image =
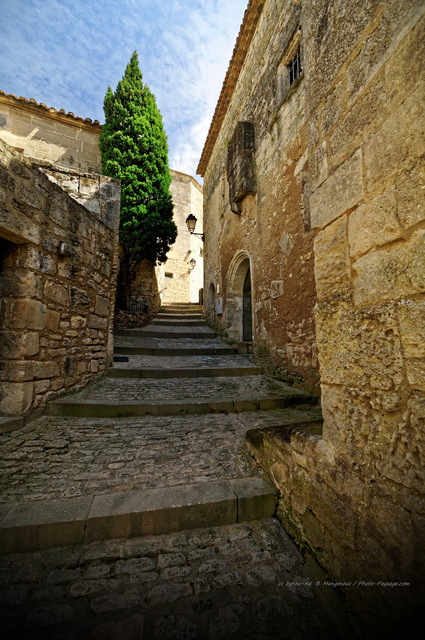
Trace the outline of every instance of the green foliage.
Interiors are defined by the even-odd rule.
[[[166,261],[166,255],[177,236],[177,229],[173,219],[173,205],[169,189],[171,178],[168,166],[168,146],[161,115],[157,107],[155,98],[143,81],[139,66],[137,52],[134,52],[126,68],[123,78],[119,81],[115,92],[109,87],[104,99],[105,123],[102,128],[99,140],[102,163],[102,171],[105,175],[121,180],[121,204],[120,241],[127,253],[129,261],[134,264],[144,259],[162,262]]]

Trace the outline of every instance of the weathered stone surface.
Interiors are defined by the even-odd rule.
[[[400,335],[405,357],[410,358],[425,358],[425,302],[421,300],[406,300],[400,302],[397,311],[400,329]]]
[[[394,246],[378,251],[371,252],[357,259],[352,265],[357,275],[353,283],[353,298],[357,307],[369,304],[378,304],[383,301],[392,300],[419,293],[425,290],[425,271],[423,267],[425,260],[425,232],[420,230],[415,233],[405,242],[398,243]]]
[[[316,308],[316,320],[318,340],[320,346],[319,357],[322,369],[322,382],[332,384],[354,385],[359,388],[363,387],[386,390],[398,389],[402,383],[403,355],[394,306],[383,307],[375,310],[354,311],[347,305],[335,308],[330,305],[322,304]]]
[[[59,185],[61,176],[65,186],[79,189],[80,177],[78,173],[63,169],[53,170],[48,178],[42,169],[16,153],[0,140],[0,180],[7,188],[4,219],[0,216],[0,235],[8,241],[4,246],[0,284],[4,299],[2,307],[3,331],[1,349],[3,359],[22,362],[38,355],[33,404],[38,407],[45,403],[50,392],[75,384],[83,386],[88,382],[90,368],[93,373],[104,369],[112,347],[109,336],[115,298],[116,258],[118,215],[117,184],[108,178],[99,176],[87,176],[87,184],[83,181],[84,198],[91,197],[93,184],[109,183],[110,203],[107,189],[101,198],[104,206],[111,204],[107,225],[97,215],[74,200]],[[26,411],[30,409],[28,388],[17,387],[14,395],[9,385],[32,381],[29,371],[35,364],[27,362],[19,373],[16,362],[10,370],[8,398],[16,397],[12,405]],[[86,336],[83,332],[96,305],[101,315],[103,333],[95,336],[97,342],[82,344]],[[61,241],[67,245],[63,256],[58,253]],[[46,123],[41,117],[37,131],[42,131]],[[11,97],[0,97],[0,101],[13,101]],[[31,154],[31,147],[25,147],[25,154]],[[59,132],[52,131],[51,135],[61,138]],[[28,108],[33,118],[32,103]],[[79,378],[75,377],[77,365]],[[76,323],[75,317],[82,318]]]
[[[416,224],[425,220],[425,208],[423,200],[423,186],[425,183],[425,160],[419,159],[417,165],[397,176],[396,183],[397,215],[403,229],[408,229]]]
[[[350,255],[355,258],[367,252],[371,249],[384,245],[396,240],[400,237],[400,229],[397,217],[397,208],[395,192],[395,188],[392,187],[375,198],[368,204],[361,205],[349,215],[348,236],[348,240],[350,248]]]
[[[3,396],[0,401],[0,411],[5,415],[22,415],[30,408],[33,398],[33,382],[2,382],[3,390]]]
[[[310,207],[311,223],[313,228],[321,228],[334,220],[339,216],[356,205],[361,199],[363,195],[362,161],[360,152],[355,152],[352,157],[348,159],[331,175],[327,179],[324,183],[313,192],[310,198]]]
[[[18,299],[13,302],[12,308],[13,326],[18,329],[41,330],[45,328],[46,324],[46,308],[44,304],[38,301],[29,299]]]
[[[425,134],[422,127],[422,113],[421,106],[425,99],[423,83],[404,101],[402,105],[390,115],[377,132],[369,137],[364,146],[365,179],[368,190],[372,190],[376,184],[388,179],[394,173],[395,169],[399,170],[409,168],[414,164],[414,158],[420,158],[425,152]],[[393,135],[396,129],[397,135]]]
[[[345,216],[337,220],[321,231],[316,237],[314,245],[315,255],[315,271],[318,300],[331,299],[338,296],[345,295],[350,292],[352,286],[351,279],[351,273],[347,237],[347,221]]]

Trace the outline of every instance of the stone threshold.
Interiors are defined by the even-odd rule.
[[[51,547],[98,541],[116,538],[129,538],[138,536],[167,534],[184,530],[245,522],[274,516],[276,508],[275,488],[266,476],[253,476],[191,485],[181,485],[164,488],[50,500],[46,500],[0,505],[0,554],[7,554],[37,550]]]
[[[114,417],[120,418],[150,415],[166,416],[190,414],[235,413],[263,410],[281,409],[298,404],[307,404],[311,402],[311,397],[306,394],[293,392],[285,395],[265,396],[235,400],[228,398],[216,398],[178,399],[158,401],[148,401],[142,402],[138,400],[116,402],[112,400],[102,399],[91,399],[71,398],[54,400],[49,403],[48,412],[50,416],[60,416],[101,418]]]

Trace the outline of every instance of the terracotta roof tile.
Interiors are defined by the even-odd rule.
[[[89,118],[83,118],[79,116],[75,116],[74,113],[70,112],[66,113],[64,109],[56,110],[55,108],[46,106],[44,103],[39,103],[33,98],[28,99],[22,96],[18,97],[13,94],[6,94],[4,91],[0,90],[0,97],[4,97],[9,99],[15,102],[22,103],[22,105],[30,105],[42,111],[50,113],[50,114],[63,116],[72,120],[87,124],[89,125],[100,126],[99,120],[93,120]]]

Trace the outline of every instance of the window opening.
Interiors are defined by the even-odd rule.
[[[301,65],[301,60],[300,47],[298,47],[297,51],[294,57],[288,64],[288,76],[289,86],[291,86],[294,82],[300,78],[302,70]]]

